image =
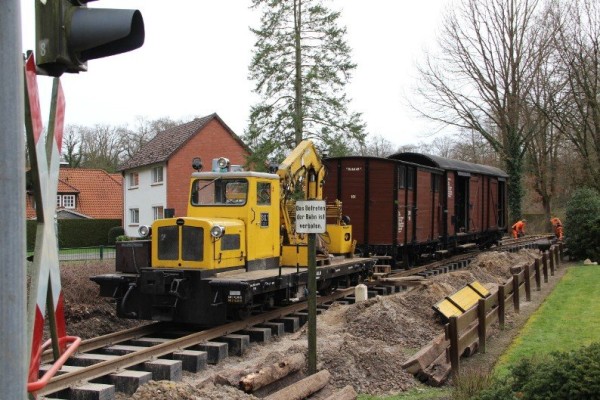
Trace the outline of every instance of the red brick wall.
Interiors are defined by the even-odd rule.
[[[210,171],[213,158],[224,157],[228,158],[232,164],[244,164],[248,153],[241,144],[232,137],[219,121],[213,119],[169,159],[167,166],[167,208],[175,208],[175,216],[185,216],[188,204],[188,192],[191,173],[194,172],[191,161],[195,157],[201,157],[204,167],[203,171]]]

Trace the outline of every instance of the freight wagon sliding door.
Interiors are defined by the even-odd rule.
[[[396,223],[395,218],[397,214],[394,195],[395,179],[394,170],[396,166],[396,162],[390,160],[373,158],[368,160],[368,169],[369,167],[367,196],[368,208],[368,236],[366,239],[369,245],[376,246],[389,246],[393,245],[392,240],[394,236],[395,227]]]
[[[469,185],[470,198],[468,210],[469,210],[469,219],[468,232],[478,232],[483,229],[482,224],[482,214],[483,204],[481,196],[484,192],[482,187],[483,181],[480,176],[475,175],[471,177]]]
[[[469,198],[470,192],[469,188],[470,174],[466,174],[458,172],[456,178],[456,190],[454,224],[456,234],[469,232]]]
[[[350,158],[346,159],[326,159],[327,175],[324,187],[324,197],[328,203],[337,200],[341,200],[343,214],[350,217],[350,224],[352,225],[353,237],[360,244],[365,243],[365,235],[366,229],[365,222],[368,215],[368,206],[366,202],[366,191],[368,168],[368,162],[363,158]]]
[[[435,209],[434,201],[435,202],[434,193],[432,190],[432,178],[433,174],[429,171],[418,168],[417,171],[417,210],[414,216],[416,219],[416,240],[421,243],[424,243],[432,240]]]

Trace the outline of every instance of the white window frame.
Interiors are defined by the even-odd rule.
[[[129,175],[128,184],[129,182],[129,188],[137,188],[139,185],[139,173],[137,172],[130,172]]]
[[[62,198],[62,207],[69,209],[75,209],[76,207],[76,196],[74,195],[63,195]]]
[[[160,205],[162,206],[154,206],[152,207],[153,215],[154,220],[161,219],[165,218],[164,217],[164,206]]]
[[[129,211],[129,220],[130,225],[138,225],[139,223],[139,208],[130,208]]]
[[[154,167],[151,172],[152,178],[152,184],[158,184],[163,183],[164,176],[163,175],[164,173],[163,166],[157,166],[159,167]]]
[[[59,208],[62,206],[62,197],[59,193],[57,196],[57,200],[56,207]]]

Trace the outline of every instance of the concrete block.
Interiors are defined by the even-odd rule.
[[[307,311],[305,312],[298,312],[290,315],[290,316],[295,317],[297,317],[299,320],[299,325],[302,326],[307,322],[308,318],[308,313]]]
[[[373,298],[377,296],[378,294],[378,292],[374,290],[368,290],[368,298]]]
[[[115,386],[111,385],[94,383],[88,383],[86,384],[72,388],[69,395],[70,400],[113,400],[115,397]]]
[[[224,342],[228,344],[228,356],[242,356],[246,350],[250,343],[250,339],[248,335],[236,334],[230,334],[214,339],[214,340],[218,342]]]
[[[275,320],[275,322],[281,322],[284,324],[284,328],[285,332],[292,333],[298,331],[300,327],[299,323],[299,319],[296,317],[284,317],[279,319]]]
[[[280,322],[267,322],[256,326],[259,327],[263,327],[271,329],[271,335],[274,336],[282,336],[284,333],[284,323]]]
[[[121,372],[109,375],[110,382],[115,386],[117,391],[130,395],[132,395],[138,388],[140,386],[146,383],[152,379],[152,372],[142,371],[125,370]]]
[[[241,334],[248,335],[250,339],[250,342],[259,342],[263,343],[271,340],[272,333],[272,329],[267,327],[251,327],[253,328],[248,328],[240,332]]]
[[[56,372],[55,376],[62,375],[67,373],[76,371],[81,369],[84,367],[65,365],[64,365]],[[39,377],[41,378],[48,370],[52,368],[52,364],[45,364],[40,366],[39,371]]]
[[[103,350],[106,354],[117,355],[123,355],[131,353],[145,349],[146,347],[142,346],[122,345],[114,345],[109,347],[108,347]]]
[[[181,360],[183,370],[191,372],[198,372],[206,368],[207,362],[207,351],[189,350],[184,350],[177,352],[173,353],[173,360]]]
[[[152,380],[165,380],[178,381],[182,379],[182,362],[178,360],[157,359],[157,360],[146,362],[144,364],[144,368],[148,371],[152,373]]]
[[[207,354],[207,364],[218,364],[222,360],[227,357],[228,353],[228,343],[210,342],[206,342],[193,347],[193,348],[201,351],[205,351]]]
[[[73,366],[85,367],[93,365],[98,363],[117,358],[119,356],[111,355],[100,354],[88,353],[84,353],[82,354],[77,354],[69,358],[66,363]]]
[[[390,287],[384,286],[377,286],[373,288],[380,296],[388,295],[390,293],[389,288]]]
[[[143,338],[132,339],[129,341],[130,345],[135,346],[149,347],[164,343],[169,341],[172,339],[162,338],[143,337]]]

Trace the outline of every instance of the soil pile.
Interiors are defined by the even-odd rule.
[[[114,260],[100,261],[69,262],[61,264],[61,281],[65,305],[65,316],[68,334],[78,336],[83,339],[87,339],[148,323],[148,321],[141,322],[136,320],[124,319],[116,317],[115,304],[110,299],[99,297],[99,286],[90,280],[91,276],[110,273],[114,273]]]
[[[522,250],[517,253],[490,252],[480,255],[465,269],[433,277],[412,290],[385,297],[376,297],[361,303],[347,306],[335,305],[318,317],[318,369],[328,369],[332,375],[329,391],[351,384],[358,393],[381,395],[404,391],[418,384],[413,376],[402,371],[401,364],[422,347],[443,331],[443,325],[431,306],[476,279],[490,289],[510,278],[510,267],[530,263],[539,252],[532,250]],[[207,376],[241,370],[251,372],[263,365],[271,364],[288,355],[299,352],[307,354],[306,327],[299,332],[274,339],[269,344],[252,344],[244,357],[230,357],[218,366],[209,366],[206,372],[201,374],[184,374],[183,382],[154,382],[140,388],[133,399],[247,399],[251,397],[230,387],[200,384]],[[109,271],[98,265],[86,265],[71,270],[63,277],[69,333],[88,337],[122,329],[137,322],[115,319],[113,305],[97,297],[98,290],[95,284],[89,281],[88,276]]]

